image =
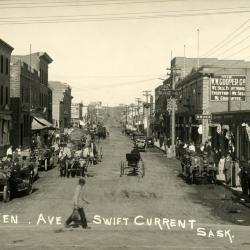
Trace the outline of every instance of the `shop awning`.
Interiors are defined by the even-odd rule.
[[[34,116],[33,118],[35,119],[40,123],[48,127],[53,127],[53,125],[49,122],[43,118]]]
[[[32,130],[36,130],[47,129],[45,128],[50,129],[54,129],[53,125],[49,122],[43,118],[39,117],[33,116],[32,126]]]
[[[37,120],[33,119],[32,124],[32,130],[41,130],[47,128],[46,126],[38,122]]]

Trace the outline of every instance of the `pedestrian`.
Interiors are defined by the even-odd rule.
[[[224,169],[226,184],[230,184],[231,180],[231,175],[232,163],[233,165],[232,159],[229,152],[228,152],[226,157],[225,160]]]
[[[84,178],[81,177],[79,180],[77,187],[76,187],[73,199],[73,211],[72,213],[66,221],[65,223],[65,227],[69,227],[69,226],[75,219],[75,215],[77,211],[80,217],[81,223],[82,228],[89,229],[91,228],[87,226],[87,221],[85,213],[84,208],[86,204],[89,204],[89,201],[85,198],[84,191],[85,191],[84,186],[86,182]]]
[[[6,155],[7,156],[11,156],[12,159],[13,153],[13,147],[11,144],[7,150]]]
[[[164,140],[164,138],[163,134],[160,134],[159,138],[159,142],[160,148],[162,148]]]
[[[242,158],[239,164],[240,170],[239,176],[240,180],[240,184],[242,189],[242,193],[245,195],[248,195],[248,191],[247,174],[248,163],[245,159],[243,155]]]
[[[226,156],[222,155],[219,161],[218,166],[218,172],[217,177],[216,175],[217,180],[221,181],[225,181],[224,167],[225,163],[225,157]]]
[[[163,140],[165,154],[167,154],[168,144],[168,140],[166,136],[164,136],[164,142]]]
[[[188,145],[188,150],[194,152],[196,152],[196,148],[195,147],[194,142],[191,142],[189,146]]]

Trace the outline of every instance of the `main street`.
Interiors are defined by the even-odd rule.
[[[103,161],[97,165],[89,168],[89,176],[86,183],[86,195],[90,203],[86,209],[86,213],[91,229],[85,230],[78,228],[65,229],[62,225],[72,211],[72,198],[78,178],[59,178],[59,169],[55,168],[46,172],[40,172],[40,177],[34,184],[33,193],[29,196],[20,196],[7,203],[0,202],[1,222],[0,220],[0,241],[1,249],[71,249],[121,249],[215,249],[249,249],[250,241],[248,236],[250,231],[250,210],[236,202],[236,198],[222,186],[214,185],[188,185],[179,177],[180,165],[177,160],[169,159],[158,149],[147,149],[145,153],[141,153],[146,169],[146,175],[142,178],[131,176],[120,177],[120,162],[125,159],[125,154],[131,150],[133,144],[129,138],[122,134],[117,121],[113,119],[108,121],[110,136],[105,140],[101,140],[104,156]],[[18,216],[18,224],[2,223],[8,216]],[[146,225],[146,218],[153,219],[158,218],[155,225]],[[226,230],[226,235],[218,238],[216,230]],[[197,227],[202,232],[206,231],[206,236],[197,236]],[[187,222],[184,228],[178,225],[178,220]],[[104,225],[109,218],[113,218],[111,225]]]

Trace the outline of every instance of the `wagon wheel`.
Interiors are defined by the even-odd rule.
[[[27,190],[25,191],[27,195],[30,195],[32,192],[32,178],[33,177],[29,178],[29,182]]]
[[[10,192],[9,185],[8,184],[4,186],[3,195],[3,201],[5,202],[9,202],[10,198]]]
[[[120,169],[120,176],[121,178],[123,174],[124,176],[124,165],[122,161],[121,160]]]
[[[102,161],[103,155],[102,146],[101,148],[100,146],[100,158]]]
[[[143,161],[142,163],[142,177],[146,176],[145,175],[145,166]]]
[[[44,167],[45,171],[49,170],[48,169],[48,163],[47,158],[45,158]]]

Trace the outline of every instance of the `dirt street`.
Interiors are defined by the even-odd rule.
[[[40,178],[34,183],[34,192],[29,196],[20,196],[5,204],[0,202],[0,249],[79,249],[118,250],[136,249],[140,250],[173,249],[249,249],[250,243],[249,235],[250,231],[250,210],[236,202],[236,198],[222,186],[214,185],[188,185],[179,177],[180,165],[177,160],[167,159],[163,153],[156,149],[148,149],[142,155],[146,169],[146,174],[144,178],[129,176],[120,177],[120,162],[125,159],[125,154],[131,150],[132,146],[131,140],[121,133],[121,129],[110,123],[109,127],[110,137],[101,141],[104,157],[101,163],[88,169],[92,176],[87,178],[86,189],[86,195],[90,203],[86,209],[87,216],[91,229],[85,230],[78,228],[65,229],[62,225],[72,211],[72,198],[78,178],[59,178],[59,170],[55,168],[46,172],[40,172]],[[14,219],[19,219],[16,224]]]

